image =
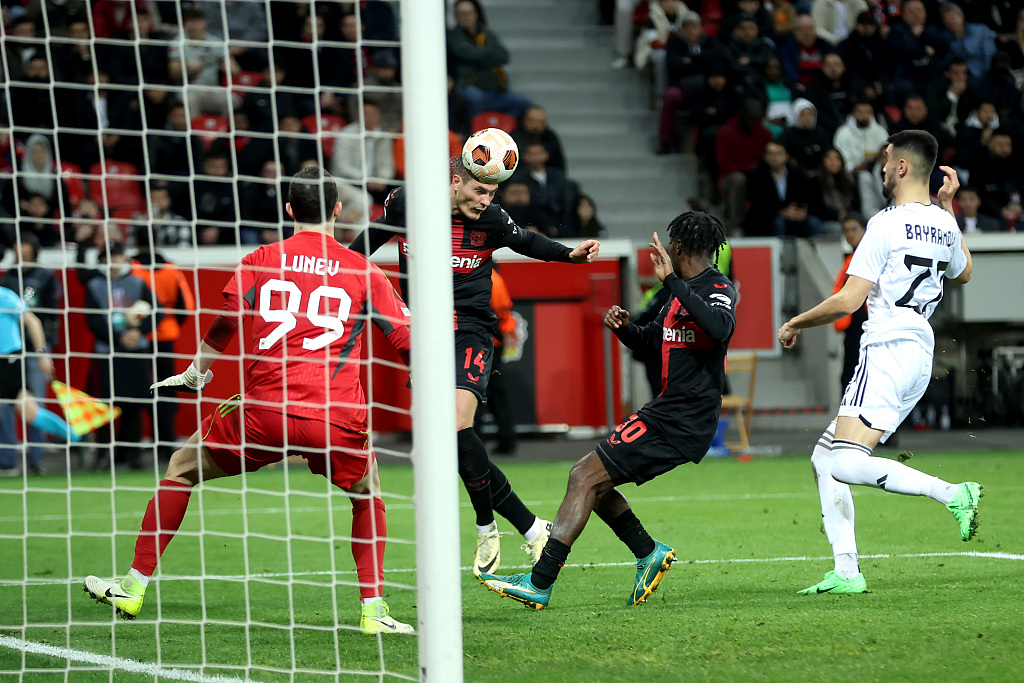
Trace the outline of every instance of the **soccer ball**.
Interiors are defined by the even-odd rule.
[[[473,176],[483,183],[496,184],[508,179],[516,169],[519,157],[519,151],[516,143],[509,134],[499,128],[487,128],[475,133],[468,138],[463,148],[462,155],[463,163]]]

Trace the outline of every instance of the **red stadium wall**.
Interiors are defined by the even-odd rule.
[[[608,259],[586,266],[508,260],[501,263],[501,271],[516,305],[532,305],[533,321],[527,344],[534,344],[531,369],[537,424],[605,427],[604,352],[602,338],[602,317],[609,306],[621,300],[621,267],[619,259]],[[73,271],[66,278],[65,302],[73,312],[68,314],[66,339],[70,341],[70,349],[63,343],[54,351],[58,354],[72,353],[68,373],[58,361],[57,378],[83,390],[89,386],[88,379],[93,338],[85,323],[83,289]],[[373,408],[374,431],[410,430],[408,372],[375,364],[373,385],[367,385],[364,365],[364,385]],[[197,346],[197,330],[205,331],[222,304],[221,292],[234,267],[204,267],[185,272],[193,284],[199,313],[198,324],[184,324],[177,346],[179,372],[184,370]],[[223,359],[214,366],[215,380],[203,397],[202,413],[186,407],[193,404],[184,393],[177,427],[182,437],[196,430],[198,416],[241,390],[242,364]],[[372,338],[363,350],[371,343],[375,357],[399,362],[383,336],[373,327]],[[613,351],[614,396],[621,396],[618,348]],[[224,354],[238,358],[240,340],[249,338],[247,329]]]

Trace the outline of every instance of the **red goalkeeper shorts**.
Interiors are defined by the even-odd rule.
[[[374,456],[366,433],[352,431],[323,421],[291,416],[261,408],[241,408],[237,396],[223,403],[204,419],[201,426],[202,445],[206,447],[217,466],[229,476],[257,470],[269,464],[282,462],[287,456],[298,456],[304,458],[311,472],[324,476],[341,489],[348,489],[365,476]]]

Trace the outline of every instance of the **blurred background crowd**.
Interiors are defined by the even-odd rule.
[[[5,280],[43,320],[51,345],[60,337],[63,280],[37,264],[40,248],[77,246],[77,275],[91,311],[96,355],[112,356],[117,369],[98,361],[87,389],[127,410],[163,410],[161,443],[175,443],[173,402],[155,409],[147,391],[156,358],[167,354],[194,305],[189,288],[162,248],[269,243],[289,234],[283,206],[287,178],[308,164],[324,165],[338,178],[345,208],[339,238],[349,241],[360,226],[381,216],[383,200],[405,175],[398,5],[385,0],[180,2],[172,0],[12,0],[2,4],[0,131],[0,245],[16,252]],[[699,160],[700,196],[678,198],[721,214],[732,236],[832,237],[859,225],[885,205],[881,190],[886,137],[908,127],[930,131],[940,142],[940,162],[957,168],[962,184],[955,206],[963,231],[1015,231],[1020,221],[1024,173],[1013,152],[1024,148],[1024,4],[1017,0],[772,0],[595,0],[603,23],[614,26],[612,70],[631,69],[650,95],[634,106],[655,111],[658,129],[650,131],[651,158],[693,152]],[[558,238],[607,236],[594,199],[570,176],[571,162],[541,103],[517,90],[505,69],[514,58],[478,0],[443,0],[446,4],[449,147],[456,156],[469,133],[491,125],[511,132],[521,151],[518,171],[498,190],[501,205],[522,226]],[[146,329],[110,317],[141,299],[157,308]],[[110,457],[136,464],[139,454],[128,446]],[[84,258],[96,246],[104,267],[96,271]],[[134,445],[139,436],[129,432],[118,441]],[[142,424],[133,414],[119,424]]]
[[[936,0],[658,0],[638,2],[619,0],[605,3],[608,21],[616,23],[616,68],[635,67],[649,79],[653,103],[660,108],[657,154],[672,154],[681,149],[693,150],[701,162],[704,198],[719,205],[732,232],[748,236],[791,236],[838,235],[841,223],[852,210],[869,217],[886,205],[880,189],[887,135],[906,129],[927,130],[940,142],[940,162],[957,168],[962,183],[957,210],[965,230],[1014,231],[1021,220],[1022,169],[1012,158],[1024,142],[1021,86],[1024,81],[1024,4],[1010,0],[940,2]]]

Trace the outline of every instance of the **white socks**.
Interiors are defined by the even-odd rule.
[[[835,573],[844,578],[851,579],[860,573],[858,559],[856,553],[843,553],[835,555]]]
[[[896,461],[885,458],[871,457],[872,450],[861,444],[844,440],[834,440],[832,448],[832,476],[839,481],[851,484],[870,486],[883,489],[888,492],[910,495],[925,496],[944,504],[950,501],[955,490],[955,486],[944,481],[916,470]]]
[[[361,599],[361,603],[364,605],[372,604],[383,600],[382,596],[375,596],[377,597],[363,598]]]
[[[545,524],[539,517],[535,517],[533,524],[529,530],[524,535],[525,540],[528,542],[532,542],[542,535],[544,530]]]
[[[129,574],[137,580],[143,588],[147,588],[151,577],[145,575],[140,572],[134,568],[130,568]]]
[[[854,522],[855,515],[852,497],[849,486],[833,478],[831,471],[835,459],[831,451],[836,424],[833,420],[820,438],[813,452],[812,463],[821,504],[823,525],[836,560],[836,572],[845,578],[851,578],[860,572],[857,568],[857,551]]]
[[[484,526],[476,525],[478,535],[488,533],[493,533],[497,532],[496,521],[492,521],[489,525]]]

